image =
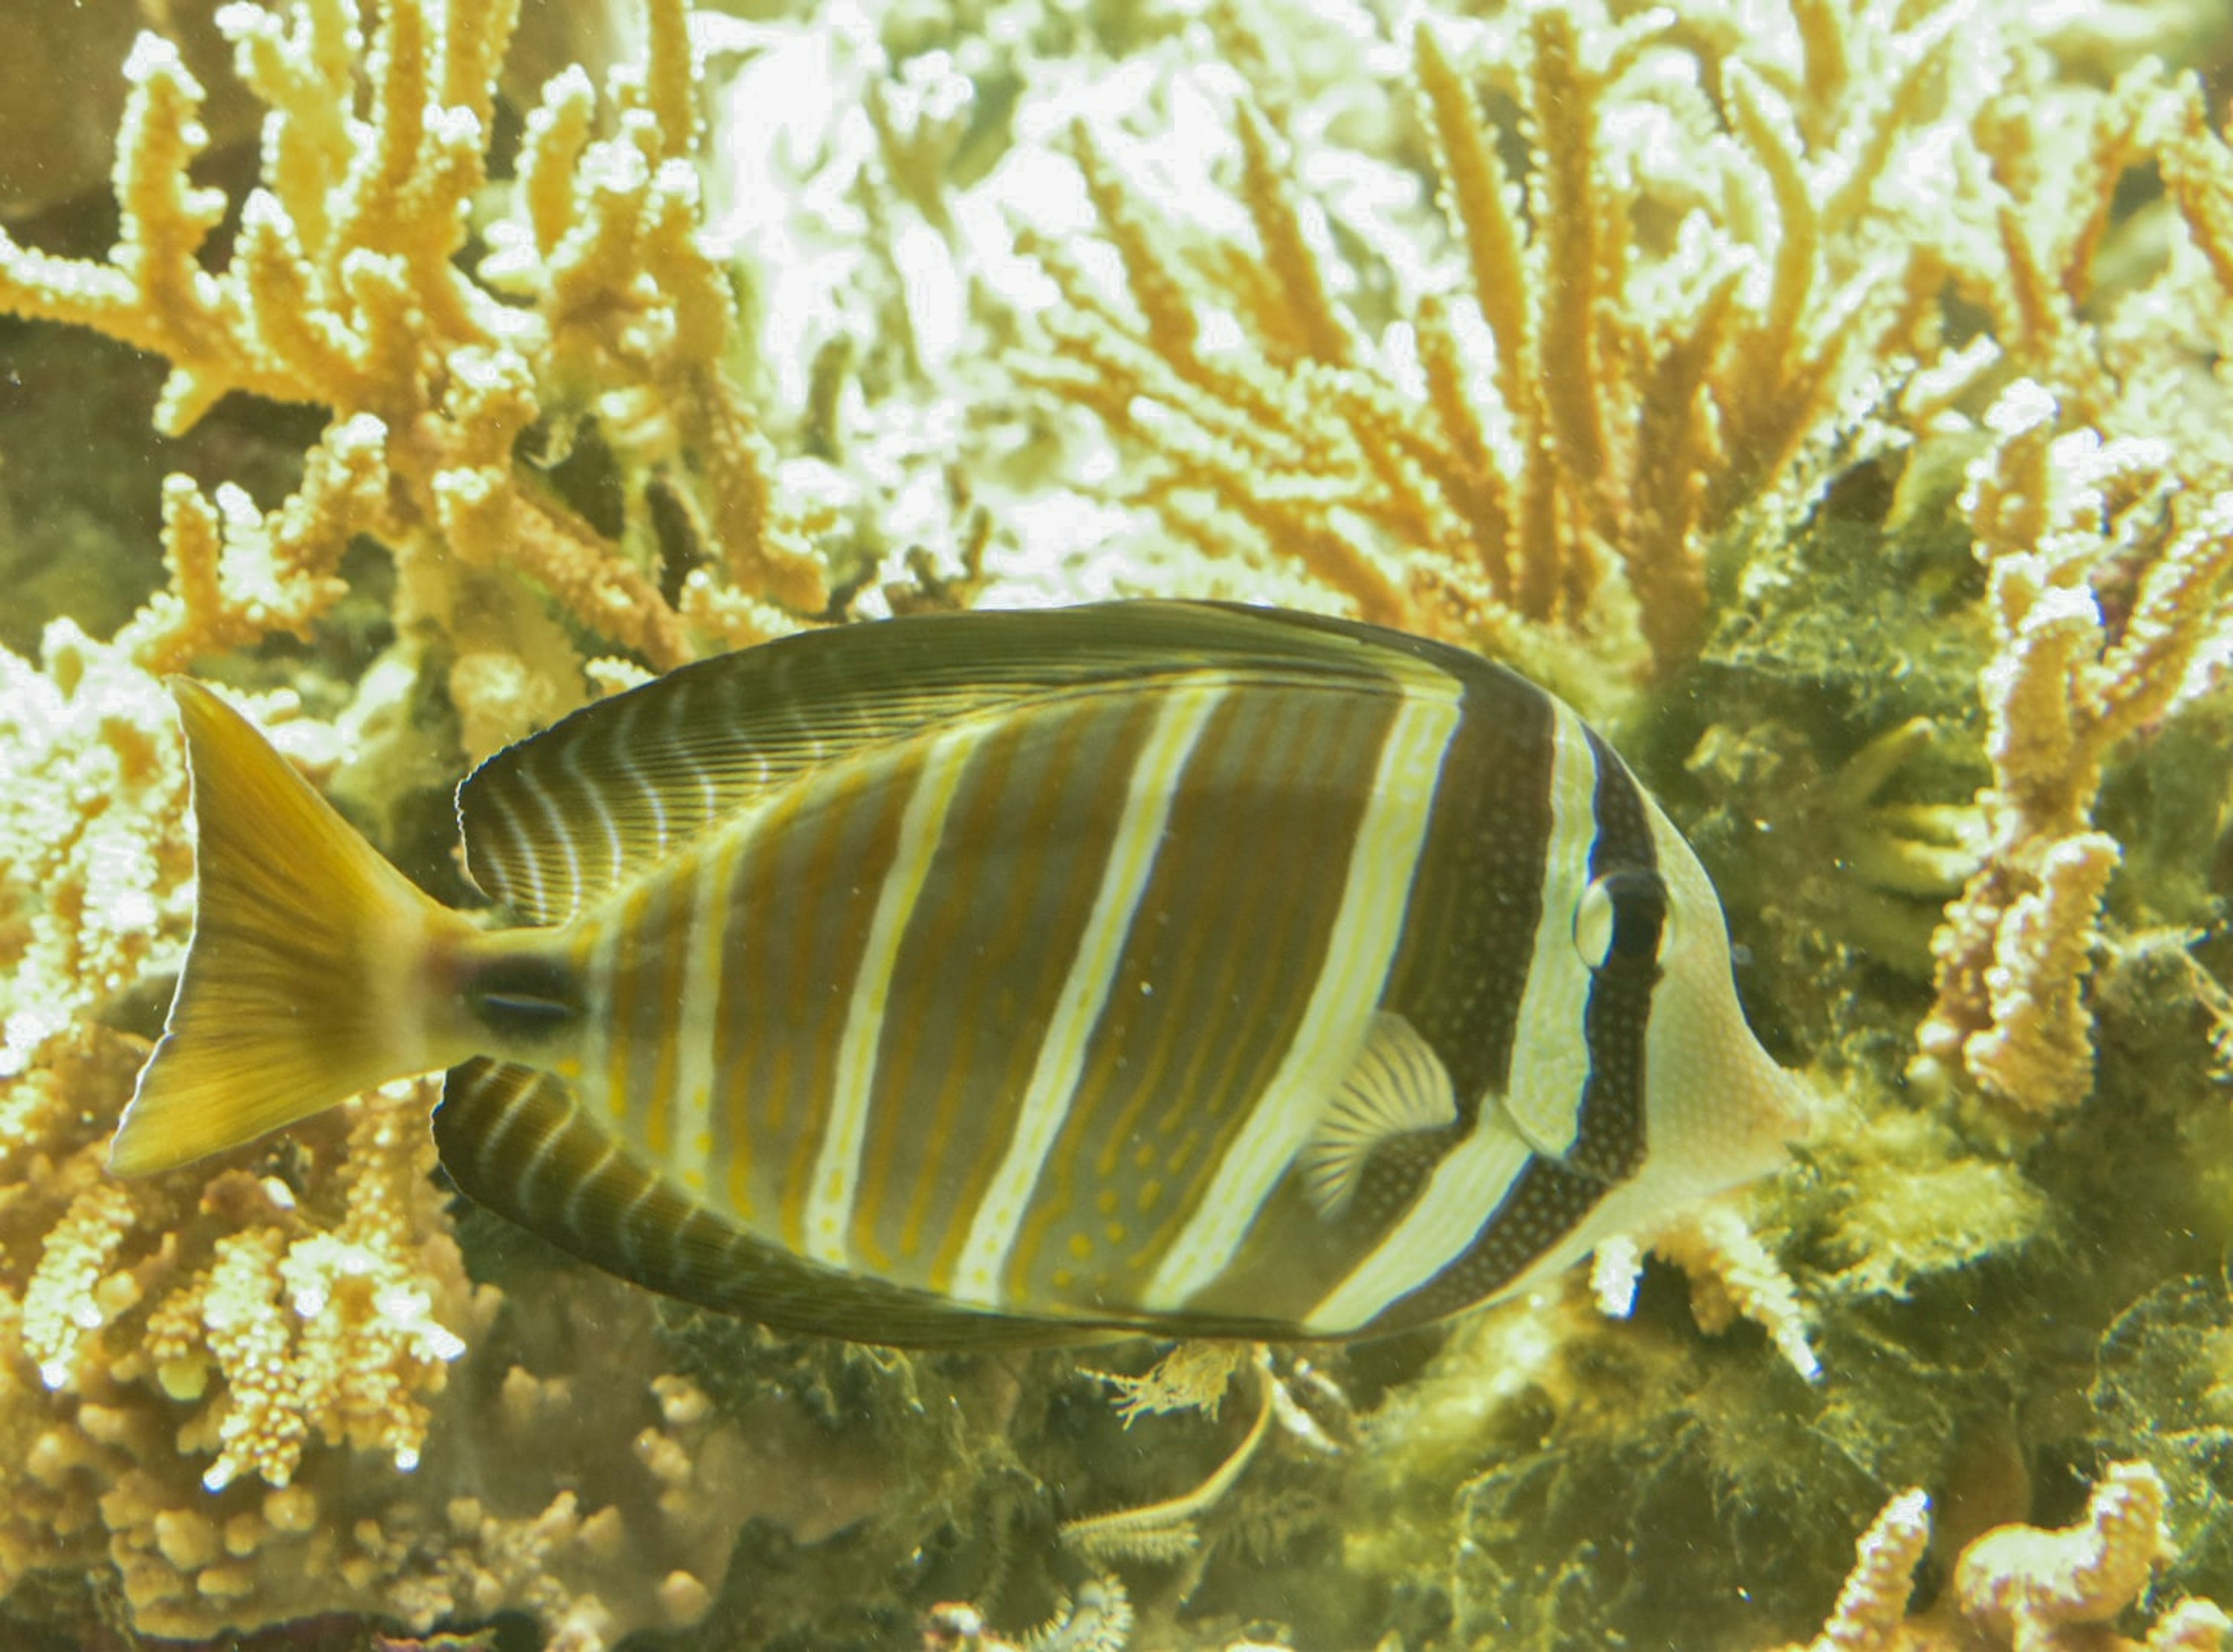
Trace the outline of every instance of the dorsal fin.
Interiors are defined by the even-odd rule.
[[[1372,1154],[1383,1144],[1409,1133],[1438,1129],[1453,1122],[1457,1115],[1451,1076],[1434,1050],[1403,1016],[1380,1011],[1373,1015],[1364,1045],[1338,1088],[1300,1159],[1306,1193],[1320,1215],[1333,1220],[1345,1213]]]
[[[976,714],[1034,699],[1218,669],[1251,676],[1285,671],[1390,680],[1432,671],[1433,645],[1353,623],[1222,604],[1136,602],[1064,609],[915,616],[805,633],[682,668],[576,713],[490,758],[459,787],[458,806],[471,874],[486,892],[533,923],[558,923],[763,796],[822,764]]]

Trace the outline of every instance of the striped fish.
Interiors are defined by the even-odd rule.
[[[1361,624],[1215,604],[1148,603],[915,618],[816,632],[687,667],[586,710],[485,763],[459,792],[470,871],[517,925],[491,929],[434,903],[392,869],[209,688],[175,682],[192,763],[199,875],[196,930],[165,1036],[141,1076],[109,1161],[122,1175],[160,1170],[247,1140],[398,1075],[449,1069],[434,1125],[444,1164],[466,1194],[596,1264],[654,1289],[786,1328],[900,1344],[1065,1341],[1114,1330],[1271,1338],[1371,1336],[1429,1321],[1546,1277],[1611,1232],[1646,1232],[1683,1203],[1772,1167],[1802,1113],[1795,1085],[1754,1043],[1736,1005],[1722,914],[1696,857],[1604,741],[1547,693],[1468,653]]]

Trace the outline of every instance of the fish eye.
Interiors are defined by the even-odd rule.
[[[1577,903],[1573,920],[1575,946],[1585,962],[1593,972],[1620,965],[1654,965],[1662,954],[1670,926],[1666,886],[1657,872],[1649,868],[1624,866],[1598,875],[1587,885]]]

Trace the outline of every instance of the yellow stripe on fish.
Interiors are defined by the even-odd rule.
[[[1542,690],[1463,651],[1346,621],[1208,604],[1127,603],[1050,612],[922,617],[811,633],[687,668],[583,712],[485,764],[459,791],[468,867],[518,926],[484,930],[395,875],[211,690],[180,681],[200,841],[197,927],[170,1020],[112,1150],[120,1174],[158,1170],[238,1143],[407,1070],[451,1068],[435,1128],[446,1166],[470,1196],[604,1267],[656,1289],[792,1329],[896,1343],[1023,1343],[1134,1330],[1169,1336],[1354,1337],[1420,1324],[1541,1278],[1612,1231],[1646,1231],[1683,1202],[1769,1168],[1801,1115],[1797,1089],[1754,1043],[1736,1005],[1720,907],[1690,851],[1604,742]]]

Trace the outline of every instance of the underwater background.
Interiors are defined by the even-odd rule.
[[[1071,0],[813,6],[10,1],[0,93],[0,1647],[319,1649],[1168,1648],[2073,1648],[2221,1646],[2233,1605],[2233,13],[2222,0],[1691,0],[1481,6]],[[434,1170],[427,1081],[393,1086],[249,1150],[127,1184],[101,1158],[169,996],[192,915],[185,770],[162,674],[184,669],[234,689],[292,758],[425,888],[463,902],[450,789],[470,764],[596,697],[721,649],[849,618],[1127,595],[1225,596],[1345,614],[1476,647],[1556,689],[1605,729],[1695,843],[1727,903],[1753,1025],[1821,1099],[1790,1169],[1524,1299],[1364,1345],[926,1355],[788,1337],[653,1298],[456,1203]]]

